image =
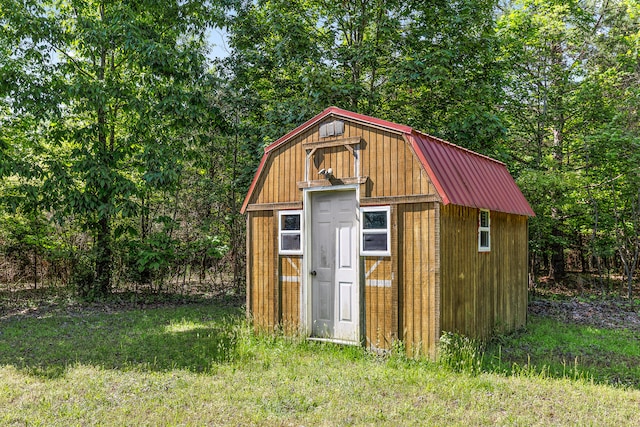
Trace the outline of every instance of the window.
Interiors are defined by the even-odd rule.
[[[383,207],[373,207],[361,208],[361,228],[360,251],[361,255],[366,256],[390,256],[390,209],[387,205]]]
[[[486,252],[490,251],[490,212],[487,210],[480,210],[479,215],[478,238],[478,250],[481,252]]]
[[[302,211],[279,211],[279,254],[302,254]]]

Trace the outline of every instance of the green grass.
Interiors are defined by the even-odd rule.
[[[556,323],[543,318],[532,318],[527,332],[504,338],[484,355],[484,369],[479,372],[456,372],[433,362],[408,360],[399,353],[381,357],[357,348],[311,342],[295,337],[253,335],[240,309],[201,303],[140,309],[110,307],[85,309],[70,307],[8,315],[0,319],[0,425],[417,425],[640,425],[640,391],[631,387],[607,386],[608,378],[598,379],[542,367],[560,359],[559,349],[566,348],[566,357],[576,355],[584,343],[603,343],[596,353],[611,351],[620,358],[637,357],[637,338]],[[514,361],[525,365],[528,359],[535,369],[512,369]],[[627,368],[624,375],[637,375],[637,371]]]
[[[582,325],[570,324],[547,318],[536,316],[530,316],[527,329],[506,337],[500,337],[491,344],[484,356],[484,368],[498,372],[503,371],[508,374],[527,369],[554,377],[585,378],[594,382],[640,388],[640,337],[637,332],[626,329],[608,329]]]

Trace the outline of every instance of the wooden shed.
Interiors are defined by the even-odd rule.
[[[267,146],[241,210],[247,213],[247,309],[256,327],[267,331],[280,326],[290,333],[300,333],[313,339],[362,345],[376,349],[389,349],[395,340],[403,341],[409,354],[434,355],[440,335],[446,330],[481,339],[497,330],[508,331],[526,323],[527,299],[528,217],[535,215],[503,163],[402,125],[332,107]]]

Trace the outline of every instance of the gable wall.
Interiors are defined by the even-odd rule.
[[[335,138],[319,138],[319,124],[298,135],[279,147],[271,151],[250,201],[250,204],[302,202],[302,191],[298,188],[297,183],[305,180],[306,153],[302,143],[325,141],[354,137],[363,137],[358,151],[360,155],[359,175],[369,177],[368,182],[361,187],[361,197],[369,197],[398,196],[436,193],[426,174],[401,135],[345,120],[345,134]],[[335,178],[356,177],[355,157],[343,146],[318,149],[310,163],[309,180],[321,179],[318,170],[332,168]],[[328,117],[327,121],[334,120]]]

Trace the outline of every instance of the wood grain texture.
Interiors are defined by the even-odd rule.
[[[264,330],[272,330],[278,323],[276,277],[278,266],[274,264],[274,258],[277,254],[277,243],[274,239],[274,228],[277,229],[275,218],[273,211],[249,212],[249,226],[247,232],[248,246],[250,247],[251,259],[250,264],[252,268],[248,272],[248,296],[250,300],[251,313],[255,327]]]
[[[435,302],[439,291],[435,288],[438,284],[436,279],[439,274],[439,267],[436,262],[436,243],[435,239],[439,225],[437,221],[437,203],[417,203],[398,206],[398,244],[400,253],[398,262],[399,276],[399,287],[398,291],[399,307],[399,331],[402,335],[408,355],[412,356],[427,355],[433,355],[439,336],[439,324],[438,313],[435,309]]]
[[[299,331],[300,311],[300,288],[302,277],[302,256],[281,256],[279,261],[280,263],[280,274],[279,283],[281,299],[281,315],[280,322],[285,333],[292,334]]]
[[[363,265],[364,274],[360,275],[364,278],[365,310],[365,314],[366,324],[365,328],[366,338],[365,342],[367,346],[377,349],[391,349],[391,335],[392,313],[391,298],[392,294],[391,267],[391,257],[365,257]]]
[[[325,139],[319,137],[319,125],[313,126],[272,151],[266,162],[247,209],[252,210],[251,205],[298,202],[302,201],[302,189],[312,185],[300,185],[308,180],[319,180],[318,172],[322,169],[332,168],[338,185],[340,180],[346,178],[349,182],[358,177],[369,177],[366,197],[389,197],[423,195],[435,195],[434,190],[416,157],[402,135],[353,122],[345,121],[345,134],[339,138]],[[359,170],[356,171],[354,151],[359,158]],[[307,164],[307,152],[315,151]],[[308,167],[308,176],[304,175]],[[345,148],[346,143],[351,149]]]
[[[441,224],[441,303],[441,330],[461,333],[477,338],[485,338],[497,331],[509,331],[524,325],[526,320],[527,298],[527,218],[523,216],[491,212],[491,252],[478,252],[477,228],[478,209],[450,205],[442,207]]]

